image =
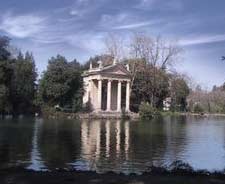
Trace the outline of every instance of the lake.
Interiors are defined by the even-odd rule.
[[[55,120],[24,118],[16,120],[8,119],[4,120],[0,120],[0,168],[7,168],[17,166],[35,170],[52,170],[58,168],[75,168],[81,170],[93,170],[100,173],[110,171],[129,173],[141,173],[153,165],[163,167],[168,166],[178,160],[189,164],[195,169],[205,169],[209,171],[222,171],[225,167],[225,117],[205,117],[183,116],[173,117],[172,116],[158,118],[150,121],[142,121],[98,120],[80,120]]]

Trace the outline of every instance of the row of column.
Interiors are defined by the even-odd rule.
[[[107,83],[107,107],[106,111],[111,111],[111,92],[112,80],[109,79]],[[122,81],[118,80],[117,93],[117,111],[120,112],[121,112],[121,97],[122,85]],[[129,108],[130,104],[130,83],[128,80],[126,83],[126,105],[125,109],[128,113],[130,110]],[[98,109],[101,110],[101,106],[102,102],[101,103],[102,97],[102,80],[98,80]]]

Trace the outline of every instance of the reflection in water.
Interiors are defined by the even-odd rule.
[[[129,126],[130,122],[126,121],[125,124],[118,120],[114,122],[108,120],[104,121],[94,120],[96,121],[89,122],[85,121],[81,123],[81,155],[79,156],[83,158],[83,168],[88,166],[88,169],[93,170],[97,170],[102,173],[101,166],[102,168],[101,164],[109,163],[107,164],[110,169],[119,169],[114,166],[120,167],[121,162],[123,158],[123,154],[125,154],[124,162],[129,159],[128,155],[129,147]],[[125,132],[123,132],[124,138],[123,145],[121,145],[122,130]],[[124,129],[122,129],[121,125],[124,125]],[[72,165],[77,165],[77,162]]]
[[[125,124],[125,148],[126,160],[130,159],[128,158],[129,146],[129,135],[130,137],[129,130],[130,132],[129,127],[129,121],[126,121]]]
[[[0,168],[10,167],[12,166],[19,165],[23,167],[25,167],[29,164],[30,156],[30,150],[32,146],[33,128],[33,126],[32,119],[20,120],[11,120],[5,119],[7,120],[1,120],[0,123]]]
[[[110,122],[108,119],[105,124],[106,134],[106,157],[109,157],[110,155]]]
[[[41,161],[41,157],[38,146],[38,136],[40,127],[43,121],[42,119],[36,119],[35,122],[34,128],[34,132],[32,142],[31,156],[30,163],[31,163],[27,168],[27,169],[31,169],[36,171],[45,170],[45,167],[42,160]]]
[[[0,120],[0,168],[15,166],[19,165],[26,168],[38,170],[43,169],[68,168],[72,167],[81,170],[95,170],[99,172],[111,171],[128,173],[133,172],[139,173],[147,170],[149,166],[153,165],[160,166],[167,166],[176,160],[180,160],[188,163],[196,169],[221,170],[225,168],[225,145],[224,141],[225,129],[225,123],[224,118],[193,118],[183,116],[179,117],[167,117],[145,122],[119,121],[117,120],[94,120],[90,121],[60,120],[26,119],[16,120]]]
[[[118,119],[116,122],[116,130],[115,128],[116,134],[116,148],[117,158],[119,156],[120,152],[120,141],[121,143],[120,135],[121,131],[120,122]]]

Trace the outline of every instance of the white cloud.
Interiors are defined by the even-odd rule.
[[[78,48],[83,51],[88,52],[93,54],[94,53],[98,53],[103,50],[104,46],[103,41],[103,36],[102,34],[92,33],[78,33],[75,35],[69,35],[65,37],[65,41],[71,45]]]
[[[79,15],[79,11],[74,9],[70,11],[70,15],[74,15],[72,16],[76,15]]]
[[[3,17],[1,22],[0,23],[0,30],[1,30],[11,35],[12,36],[20,38],[24,38],[29,37],[38,33],[42,31],[45,26],[45,19],[41,17],[33,15],[26,15],[14,16],[7,14],[7,15]]]
[[[179,41],[180,45],[186,46],[191,45],[203,44],[210,43],[225,41],[225,34],[219,34],[215,35],[210,35],[204,36],[194,37],[186,39],[181,40]]]
[[[114,29],[132,29],[146,26],[151,25],[157,23],[153,21],[146,21],[144,22],[136,23],[123,25],[119,26],[116,26],[112,28]]]

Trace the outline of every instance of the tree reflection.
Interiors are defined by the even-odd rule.
[[[60,121],[48,120],[44,120],[40,130],[39,136],[39,142],[38,142],[40,150],[41,155],[45,165],[46,165],[48,169],[63,168],[67,168],[69,164],[73,162],[76,158],[77,154],[79,153],[80,131],[80,127],[78,122],[74,121]]]
[[[34,120],[32,119],[28,119],[24,120],[20,119],[15,120],[9,119],[11,120],[7,120],[1,121],[0,126],[0,167],[7,167],[19,165],[26,167],[29,163],[30,157],[30,152],[32,145],[32,135],[33,137],[32,131],[34,124]]]

